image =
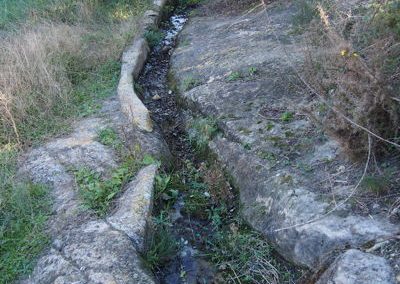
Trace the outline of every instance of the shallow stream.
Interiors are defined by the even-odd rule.
[[[231,277],[227,280],[221,270],[231,270],[236,274],[228,262],[222,262],[230,257],[233,263],[237,262],[240,269],[241,262],[234,259],[241,256],[241,247],[233,246],[235,252],[227,252],[228,257],[221,257],[218,266],[210,262],[211,256],[216,251],[221,252],[221,245],[216,250],[214,242],[218,242],[217,234],[224,235],[226,239],[237,231],[239,204],[229,184],[223,174],[219,174],[213,177],[214,172],[221,173],[221,169],[214,170],[216,165],[213,161],[214,168],[207,169],[213,179],[218,180],[217,192],[220,184],[226,193],[223,197],[223,207],[205,206],[199,210],[205,214],[191,214],[185,201],[193,191],[177,188],[175,196],[155,201],[154,218],[165,220],[177,246],[177,250],[153,270],[160,283],[175,284],[184,283],[188,284],[205,283],[278,283],[267,280],[270,270],[266,271],[265,276],[261,273],[257,279],[262,279],[252,281],[252,275],[236,275],[236,280]],[[185,125],[187,116],[179,106],[176,99],[177,94],[169,88],[168,75],[170,58],[177,41],[177,36],[182,29],[187,20],[187,16],[183,13],[173,15],[167,20],[162,23],[160,29],[164,36],[158,45],[154,47],[138,81],[142,100],[150,111],[154,122],[160,129],[174,158],[169,168],[164,170],[170,174],[181,179],[182,187],[190,187],[191,180],[187,177],[189,172],[195,176],[203,171],[208,162],[206,157],[201,157],[189,141]],[[253,250],[257,249],[266,250],[258,255],[269,257],[271,247],[244,225],[246,233],[243,237],[246,244],[252,242],[252,247],[243,248]],[[261,263],[254,262],[254,266],[248,269],[265,269]],[[289,275],[283,283],[293,283],[293,277]],[[284,266],[285,273],[292,275],[292,271]],[[272,274],[272,281],[278,272],[274,270]],[[218,226],[229,228],[219,231]],[[210,198],[208,191],[204,189],[204,193]],[[217,213],[221,207],[225,213]],[[253,257],[243,252],[244,257]],[[253,263],[250,259],[247,263]],[[241,237],[233,240],[238,241]]]

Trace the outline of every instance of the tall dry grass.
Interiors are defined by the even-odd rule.
[[[43,135],[46,131],[37,135],[29,132],[35,132],[35,124],[40,128],[49,128],[52,120],[56,121],[72,115],[71,109],[75,102],[72,94],[75,87],[91,74],[95,74],[97,68],[106,62],[112,60],[118,60],[125,44],[132,37],[136,30],[136,22],[138,17],[148,5],[148,0],[115,0],[111,1],[93,0],[75,0],[63,1],[49,0],[47,5],[42,5],[36,9],[32,8],[25,23],[9,24],[13,27],[5,31],[0,42],[0,144],[10,143],[29,144],[33,138]]]
[[[26,119],[30,119],[30,113],[49,113],[58,104],[66,104],[68,100],[68,94],[71,89],[71,83],[67,75],[66,67],[61,64],[55,64],[57,59],[67,54],[78,54],[82,48],[81,39],[84,29],[63,24],[57,24],[45,23],[33,29],[24,27],[17,34],[8,36],[0,44],[0,101],[2,134],[10,140],[16,138],[21,142],[18,128]],[[8,130],[12,126],[12,136]]]

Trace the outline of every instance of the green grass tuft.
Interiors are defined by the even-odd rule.
[[[74,172],[80,195],[83,201],[84,206],[94,211],[98,216],[103,216],[107,213],[112,202],[115,197],[121,190],[137,172],[141,164],[137,159],[137,157],[132,155],[125,160],[122,165],[112,171],[110,178],[106,179],[102,178],[101,174],[87,168],[81,168]]]
[[[47,190],[44,186],[21,182],[16,182],[16,164],[17,150],[10,146],[7,146],[0,149],[0,254],[0,283],[11,283],[17,279],[20,275],[25,275],[32,270],[36,258],[49,241],[48,236],[44,231],[45,225],[48,218],[51,213],[51,202]]]
[[[218,131],[218,128],[214,119],[210,118],[195,118],[189,125],[188,134],[188,138],[191,144],[193,145],[199,156],[206,154],[208,147],[208,142],[214,138]]]
[[[161,43],[162,40],[164,36],[163,32],[157,29],[150,29],[145,32],[144,36],[148,43],[151,48],[153,48]]]

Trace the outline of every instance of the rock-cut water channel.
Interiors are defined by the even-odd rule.
[[[160,30],[163,34],[163,38],[158,45],[152,48],[151,54],[138,80],[142,100],[150,111],[153,120],[160,129],[167,143],[174,158],[167,171],[177,173],[184,172],[188,163],[197,169],[201,168],[205,158],[199,158],[187,137],[186,123],[187,111],[183,110],[177,101],[177,95],[175,90],[171,90],[169,79],[170,57],[177,42],[177,37],[187,21],[187,16],[184,12],[180,14],[174,14],[160,24]],[[160,282],[169,284],[184,283],[225,283],[225,279],[222,279],[218,272],[218,267],[210,261],[207,242],[214,237],[215,229],[211,221],[188,214],[185,208],[185,192],[180,192],[173,204],[167,208],[172,234],[179,248],[175,254],[165,263],[158,267],[155,273]],[[234,197],[234,203],[227,210],[233,214],[229,218],[233,218],[237,215],[238,203]],[[165,209],[163,204],[156,204],[154,211],[155,216]]]

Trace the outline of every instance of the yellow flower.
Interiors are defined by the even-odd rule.
[[[348,55],[348,51],[345,49],[341,50],[341,54],[340,52],[341,56],[343,56],[344,57]]]
[[[354,57],[359,57],[359,54],[357,52],[353,52],[352,55]]]

